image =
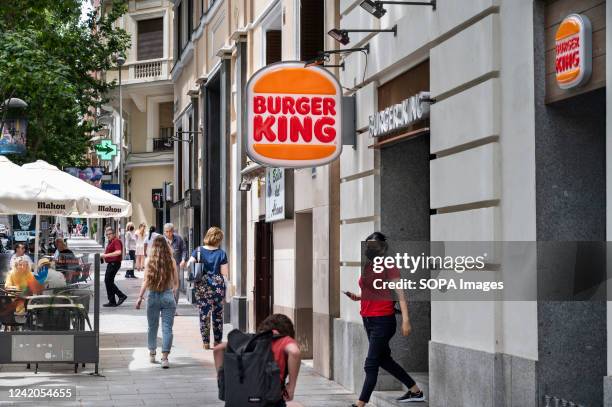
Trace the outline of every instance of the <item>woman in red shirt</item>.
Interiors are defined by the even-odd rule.
[[[366,375],[359,399],[352,407],[364,407],[368,402],[377,382],[378,372],[380,366],[401,382],[410,390],[404,395],[396,400],[400,402],[410,402],[425,401],[424,394],[404,369],[392,358],[389,343],[390,339],[395,335],[397,324],[395,314],[395,306],[392,292],[388,289],[377,289],[374,285],[374,280],[379,279],[386,281],[397,281],[401,276],[396,268],[386,269],[381,273],[374,273],[372,262],[375,257],[384,256],[387,250],[386,236],[379,232],[375,232],[366,238],[366,256],[368,260],[359,281],[361,296],[347,291],[345,294],[355,301],[361,301],[361,314],[369,342],[369,346],[364,368]],[[408,308],[403,291],[398,289],[396,292],[401,311],[402,319],[401,331],[403,336],[409,336],[411,329]]]

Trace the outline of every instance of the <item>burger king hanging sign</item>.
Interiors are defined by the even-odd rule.
[[[555,68],[557,84],[562,89],[567,89],[579,86],[587,82],[590,78],[592,67],[592,27],[588,17],[578,14],[571,14],[564,19],[559,26],[555,36]]]
[[[318,67],[305,67],[303,62],[282,62],[267,66],[253,75],[247,85],[247,114],[246,139],[247,153],[251,159],[264,165],[275,167],[312,167],[326,164],[337,158],[342,151],[341,122],[342,107],[341,103],[342,97],[341,88],[335,77],[325,69]]]

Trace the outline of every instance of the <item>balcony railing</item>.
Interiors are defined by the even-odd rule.
[[[158,80],[170,80],[170,70],[172,62],[172,59],[151,59],[153,60],[136,61],[131,63],[127,63],[124,67],[124,73],[127,68],[127,76],[123,78],[126,83],[157,81]],[[110,71],[107,75],[107,80],[111,81],[118,78],[116,71]]]
[[[134,76],[136,79],[149,78],[159,77],[162,73],[162,61],[154,61],[150,62],[140,63],[134,65]]]

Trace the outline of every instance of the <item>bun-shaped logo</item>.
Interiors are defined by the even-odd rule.
[[[312,167],[322,165],[334,160],[340,155],[342,148],[341,125],[341,105],[342,97],[341,88],[335,77],[325,69],[316,66],[305,67],[303,62],[282,62],[267,66],[253,75],[247,85],[247,127],[246,137],[247,153],[251,159],[264,165],[275,167]]]
[[[571,14],[562,21],[555,35],[555,63],[556,79],[559,87],[563,89],[567,89],[582,85],[587,82],[591,75],[592,63],[592,27],[588,17],[577,14]]]

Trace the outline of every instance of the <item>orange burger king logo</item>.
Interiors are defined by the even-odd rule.
[[[246,137],[247,153],[251,159],[264,165],[275,167],[297,168],[318,166],[331,162],[340,155],[342,148],[341,125],[341,105],[342,95],[341,88],[335,77],[325,69],[318,67],[305,67],[303,62],[282,62],[267,66],[253,75],[247,85],[247,127]]]
[[[589,19],[585,16],[577,14],[571,14],[562,21],[555,35],[555,63],[556,79],[560,88],[567,89],[582,85],[590,78],[592,66],[592,28]]]

